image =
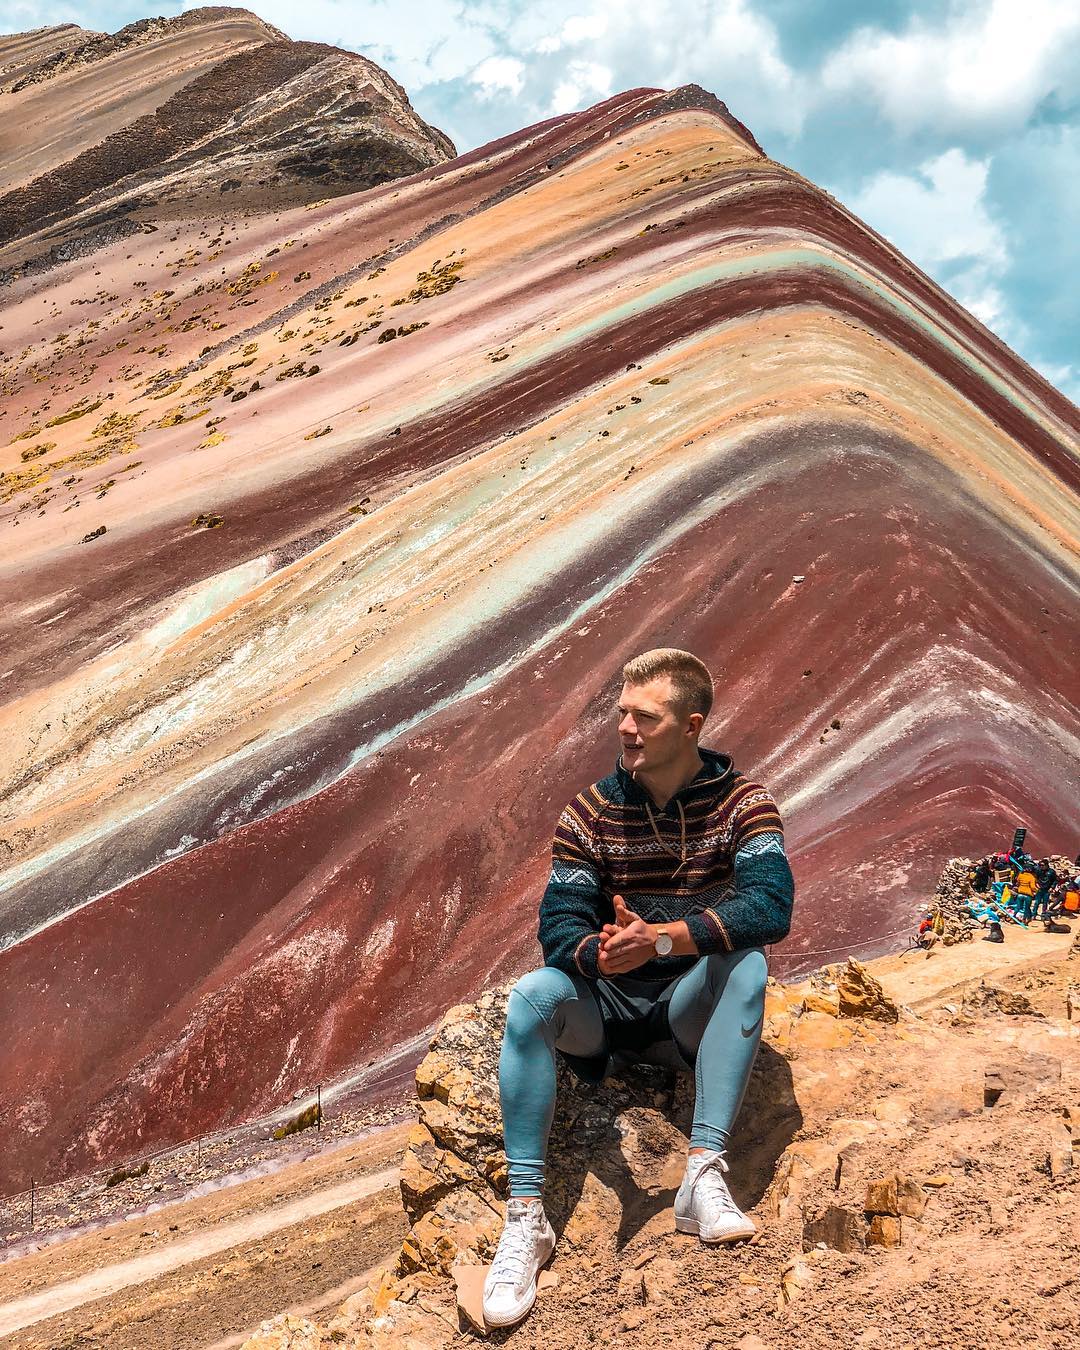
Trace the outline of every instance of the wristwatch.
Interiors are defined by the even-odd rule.
[[[660,957],[665,957],[671,954],[673,947],[673,940],[670,933],[661,927],[657,931],[657,935],[654,943],[656,955]]]

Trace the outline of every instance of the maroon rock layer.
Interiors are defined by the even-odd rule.
[[[794,934],[770,955],[779,974],[894,946],[947,855],[982,851],[1022,819],[1037,847],[1068,849],[1075,820],[1077,411],[883,241],[765,153],[718,101],[693,89],[630,92],[387,186],[281,212],[223,205],[212,223],[184,215],[179,174],[165,238],[136,234],[96,248],[93,273],[69,263],[12,281],[5,309],[0,631],[3,637],[0,1019],[10,1032],[0,1083],[22,1137],[0,1173],[6,1189],[252,1117],[411,1039],[450,1003],[536,961],[535,916],[554,816],[580,786],[609,771],[618,748],[612,715],[622,661],[651,645],[691,647],[714,669],[718,703],[706,739],[773,787],[784,812],[799,891]]]

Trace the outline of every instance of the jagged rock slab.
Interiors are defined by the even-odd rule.
[[[793,937],[772,955],[778,971],[888,948],[932,886],[935,857],[980,852],[1014,814],[1049,841],[1073,821],[1077,419],[1075,408],[841,205],[768,157],[716,98],[694,88],[629,91],[390,184],[283,207],[217,190],[151,207],[78,243],[86,258],[41,269],[39,254],[3,289],[0,427],[0,640],[3,646],[0,1017],[8,1035],[0,1086],[26,1142],[5,1160],[4,1186],[77,1168],[255,1114],[414,1037],[454,1000],[538,959],[533,937],[552,821],[565,799],[610,768],[617,748],[611,714],[622,660],[660,642],[693,647],[715,670],[718,700],[707,738],[771,784],[785,811],[800,895]],[[148,43],[28,85],[17,99],[153,49]],[[238,55],[275,45],[252,31]]]

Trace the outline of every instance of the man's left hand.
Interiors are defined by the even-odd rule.
[[[655,956],[655,933],[652,927],[633,912],[628,910],[622,896],[615,896],[614,901],[616,923],[604,925],[598,959],[600,973],[605,976],[627,973],[643,965]]]

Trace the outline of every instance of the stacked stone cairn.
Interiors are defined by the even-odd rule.
[[[936,912],[940,912],[944,925],[944,931],[941,935],[942,945],[949,946],[966,939],[981,925],[968,914],[966,908],[969,901],[982,899],[972,889],[969,878],[976,866],[976,861],[961,857],[954,857],[946,864],[940,876],[932,899],[924,912],[927,917],[932,917]]]

